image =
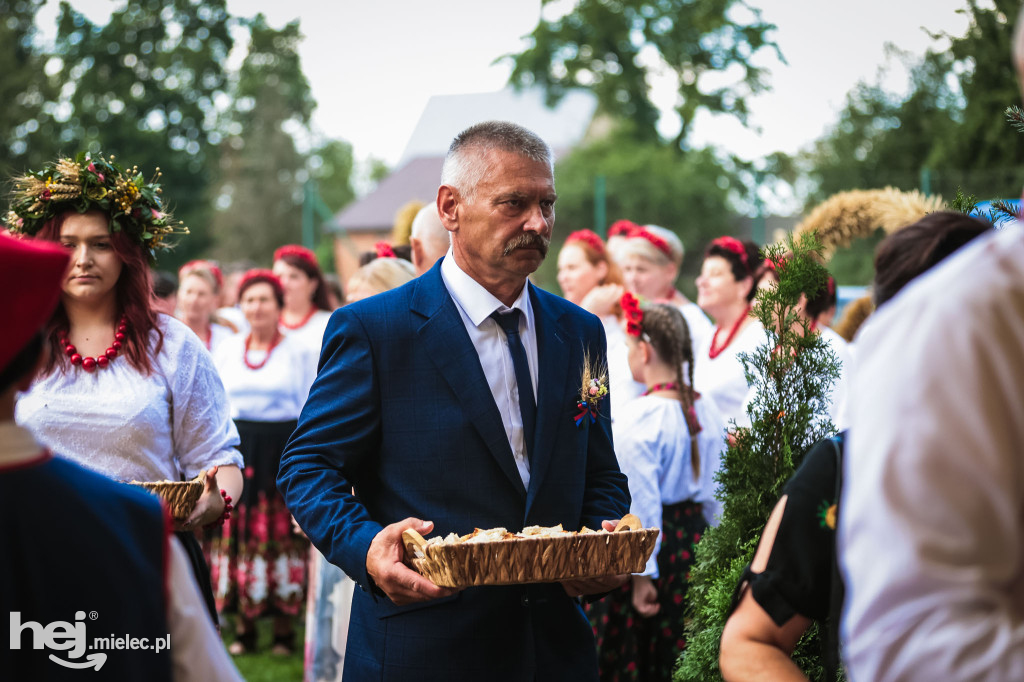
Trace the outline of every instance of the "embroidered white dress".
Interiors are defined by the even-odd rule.
[[[30,431],[36,439],[55,453],[115,479],[149,481],[189,479],[214,465],[243,465],[237,446],[240,438],[229,416],[228,404],[223,385],[202,342],[187,326],[170,316],[160,315],[158,320],[164,335],[162,348],[153,360],[153,372],[146,377],[120,356],[106,368],[88,372],[81,368],[58,369],[35,381],[27,392],[18,397],[15,420]],[[157,341],[155,331],[150,338],[151,347]]]
[[[743,366],[738,356],[741,353],[751,353],[758,347],[767,344],[767,337],[761,324],[757,320],[753,320],[732,339],[729,345],[714,358],[710,358],[710,347],[713,335],[709,335],[696,351],[694,374],[694,387],[703,397],[713,399],[727,426],[730,420],[740,420],[743,413],[743,405],[749,389],[745,376]],[[723,343],[727,333],[724,329],[719,335],[719,343]]]
[[[278,326],[281,332],[286,336],[295,338],[314,350],[318,359],[322,347],[323,337],[328,323],[332,313],[324,310],[317,310],[304,325],[295,329],[291,329],[282,324]]]
[[[315,377],[318,354],[296,337],[285,336],[273,350],[268,359],[265,351],[249,351],[248,361],[255,364],[267,360],[259,370],[251,370],[244,361],[246,335],[239,334],[227,339],[214,354],[214,362],[224,384],[230,405],[230,414],[232,419],[266,422],[280,422],[297,419],[308,396],[309,390]]]

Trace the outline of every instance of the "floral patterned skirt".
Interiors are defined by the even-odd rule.
[[[691,501],[663,506],[662,537],[658,560],[659,577],[654,583],[659,598],[660,612],[651,618],[643,618],[633,608],[630,582],[597,602],[587,605],[586,610],[597,641],[600,678],[602,682],[623,681],[666,682],[670,680],[678,658],[685,646],[684,629],[685,600],[690,568],[694,562],[695,547],[707,525],[702,513],[702,505]]]
[[[252,619],[265,615],[296,615],[303,609],[306,584],[306,564],[310,543],[292,530],[291,517],[275,485],[281,454],[297,422],[257,422],[236,420],[241,442],[239,447],[244,459],[244,488],[230,519],[210,539],[211,576],[218,610],[222,612],[236,611],[245,618]]]

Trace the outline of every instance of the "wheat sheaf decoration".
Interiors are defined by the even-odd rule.
[[[856,239],[869,236],[880,227],[890,234],[930,213],[945,209],[945,204],[940,196],[926,196],[915,190],[907,192],[888,187],[884,189],[866,190],[855,190],[838,193],[817,206],[794,230],[794,238],[809,232],[816,232],[822,246],[822,254],[826,260],[830,259],[837,248],[847,247]]]

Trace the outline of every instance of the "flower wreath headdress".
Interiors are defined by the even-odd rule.
[[[158,181],[162,174],[157,167],[154,178],[147,183],[137,167],[127,170],[114,162],[114,157],[92,156],[81,152],[75,159],[63,158],[47,163],[40,171],[31,171],[15,179],[6,221],[10,233],[33,236],[50,220],[68,211],[86,212],[97,209],[109,215],[111,232],[124,232],[147,249],[151,263],[155,261],[156,250],[172,248],[167,239],[173,235],[189,234],[188,228],[165,211],[160,196],[162,190]]]
[[[643,312],[641,308],[639,299],[628,291],[623,293],[620,303],[626,323],[626,331],[628,335],[640,338],[643,334]]]
[[[628,220],[623,219],[615,222],[609,227],[608,234],[609,238],[618,236],[625,237],[632,237],[635,231],[640,229],[640,226]]]
[[[716,246],[737,255],[746,269],[750,272],[750,266],[748,262],[748,256],[745,247],[741,241],[731,236],[723,236],[715,239],[711,242],[711,246]]]
[[[578,242],[585,243],[597,253],[603,256],[606,250],[604,242],[597,234],[592,231],[587,229],[583,229],[571,233],[566,239],[565,243],[569,244],[573,242]]]
[[[628,235],[631,238],[640,238],[647,241],[659,251],[671,259],[673,256],[671,247],[666,240],[650,231],[645,227],[638,227],[632,234]]]

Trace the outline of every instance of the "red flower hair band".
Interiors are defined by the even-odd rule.
[[[608,233],[609,238],[618,236],[629,237],[633,236],[634,232],[640,229],[640,226],[628,220],[623,220],[615,221],[610,227]]]
[[[212,274],[217,284],[218,288],[223,288],[223,275],[221,270],[217,265],[210,261],[202,260],[192,260],[183,265],[179,270],[179,280],[188,274],[193,270],[198,269],[206,269]]]
[[[381,241],[374,244],[377,258],[395,258],[396,256],[391,245],[385,241]]]
[[[674,257],[673,256],[670,245],[665,240],[643,227],[639,227],[628,237],[632,238],[641,238],[646,240],[662,253],[670,258]]]
[[[605,245],[602,239],[595,233],[588,229],[572,232],[566,239],[566,244],[574,242],[581,242],[586,244],[599,254],[603,256],[605,253]]]
[[[717,246],[723,249],[731,252],[739,256],[744,266],[749,270],[748,258],[746,250],[741,242],[736,238],[729,236],[723,236],[713,240],[711,243],[712,246]]]
[[[276,294],[283,297],[283,287],[279,278],[270,269],[253,269],[248,271],[244,274],[239,282],[238,287],[239,296],[243,293],[250,283],[257,283],[264,282],[271,285]]]
[[[283,246],[274,251],[273,260],[275,262],[286,256],[295,256],[302,259],[319,269],[319,263],[314,253],[309,249],[296,244],[292,244]]]
[[[834,279],[831,275],[828,277],[827,284],[828,292],[830,296],[834,296],[836,292],[836,284]]]
[[[631,293],[627,291],[623,293],[620,303],[626,322],[626,330],[628,335],[640,338],[643,332],[642,324],[643,320],[643,312],[640,306],[639,300]]]

